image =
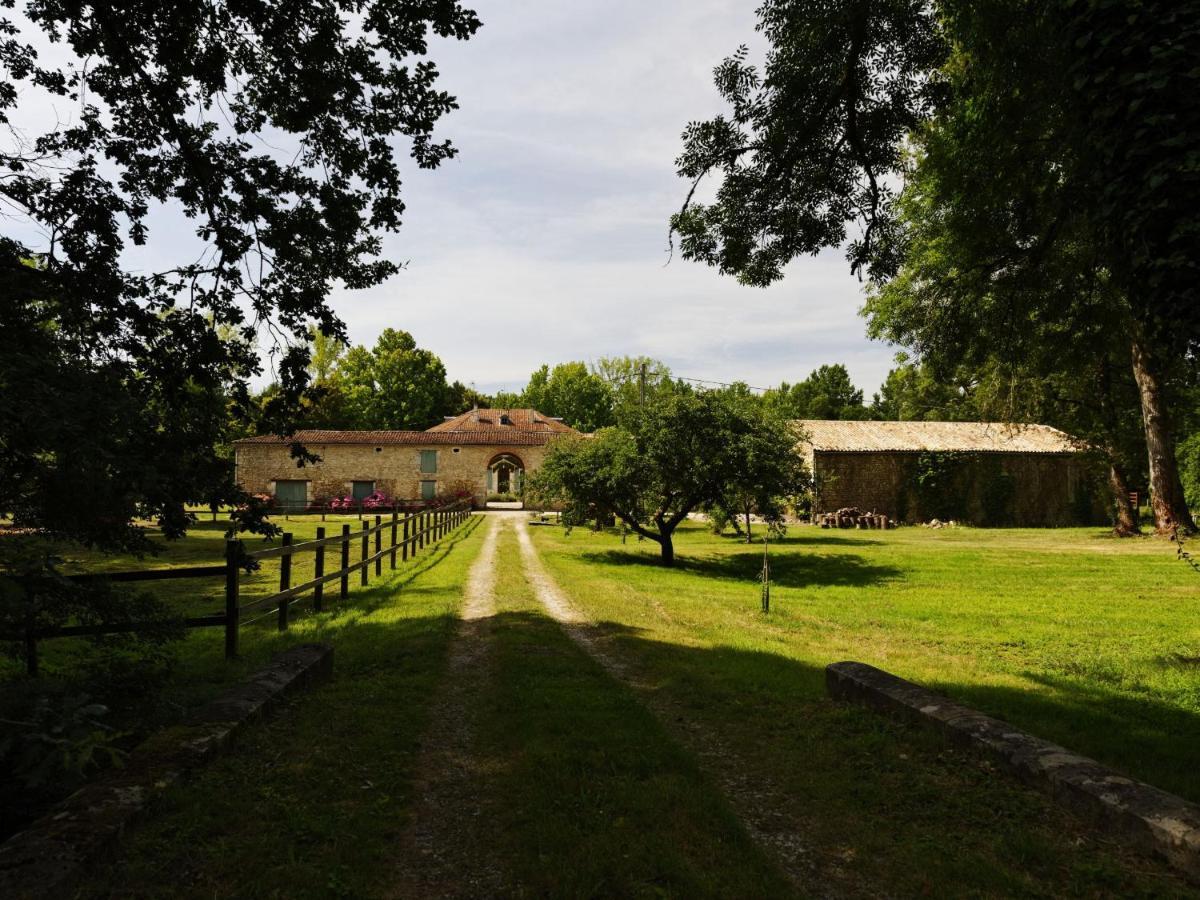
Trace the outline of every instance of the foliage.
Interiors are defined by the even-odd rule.
[[[849,242],[848,255],[855,271],[868,264],[878,231],[884,230],[892,192],[885,177],[900,168],[902,140],[936,107],[940,84],[928,76],[943,63],[947,51],[934,16],[925,0],[872,0],[866,3],[804,3],[793,0],[765,0],[758,10],[759,30],[771,45],[763,71],[750,64],[744,46],[714,69],[715,86],[731,113],[687,125],[676,169],[693,184],[682,210],[670,220],[684,257],[709,263],[749,284],[766,285],[780,278],[789,260],[846,242],[848,222],[862,222],[863,236]],[[712,204],[692,202],[699,183],[714,171],[722,176]]]
[[[1200,510],[1200,432],[1196,432],[1180,442],[1177,448],[1180,462],[1180,472],[1185,494],[1189,507]]]
[[[621,356],[617,357],[600,357],[593,366],[593,371],[609,385],[613,394],[614,409],[619,410],[657,401],[665,395],[681,389],[682,382],[673,379],[670,368],[657,359],[645,356]]]
[[[650,357],[603,357],[590,367],[585,362],[568,362],[550,366],[545,364],[532,373],[526,386],[519,392],[501,391],[489,398],[486,404],[498,408],[534,408],[545,414],[562,418],[566,424],[586,433],[614,424],[620,409],[655,402],[664,395],[682,389],[681,384],[672,380],[670,370],[662,363]]]
[[[336,370],[336,381],[345,398],[348,427],[363,429],[424,430],[441,421],[451,399],[444,366],[439,358],[430,351],[418,348],[412,334],[386,327],[371,350],[361,346],[350,349]]]
[[[804,380],[795,384],[784,382],[778,387],[766,391],[763,396],[763,403],[776,414],[788,419],[863,419],[868,417],[868,410],[863,404],[863,392],[852,384],[847,368],[843,364],[821,365]]]
[[[128,679],[158,681],[170,662],[169,644],[183,636],[176,617],[156,595],[142,591],[127,591],[104,581],[76,582],[60,574],[61,558],[48,551],[41,539],[29,535],[6,537],[0,544],[0,634],[22,634],[27,627],[44,628],[68,624],[140,624],[139,632],[99,636],[88,639],[96,651],[90,664],[97,668],[89,679],[93,693],[110,680],[100,677],[103,671],[124,668]],[[23,655],[24,643],[8,642],[3,648],[12,655]]]
[[[547,504],[565,507],[565,520],[576,524],[603,516],[617,516],[639,535],[659,543],[663,564],[674,564],[672,533],[692,510],[711,504],[750,497],[756,500],[775,496],[779,470],[792,471],[784,461],[794,456],[795,437],[787,428],[763,416],[760,409],[724,392],[681,392],[665,395],[653,403],[623,410],[616,426],[601,429],[590,439],[560,439],[551,444],[541,468],[531,480],[530,492]]]
[[[566,424],[586,433],[613,424],[613,393],[609,383],[582,362],[568,362],[557,365],[552,369],[546,364],[533,373],[521,397],[520,406],[533,408],[547,415],[562,418]]]
[[[864,236],[849,246],[853,268],[867,268],[884,298],[869,310],[873,321],[948,376],[959,348],[983,345],[1022,380],[1064,375],[1073,358],[1063,347],[1088,347],[1088,334],[1102,337],[1085,364],[1092,374],[1130,358],[1140,387],[1158,527],[1190,522],[1175,472],[1165,381],[1200,341],[1194,306],[1195,262],[1185,249],[1200,231],[1200,212],[1190,200],[1200,179],[1200,110],[1176,100],[1200,79],[1191,48],[1200,33],[1200,3],[1159,0],[1027,0],[1014,4],[882,2],[815,4],[776,0],[760,7],[760,27],[772,45],[761,77],[740,53],[716,69],[717,89],[732,107],[732,117],[691,124],[685,132],[679,174],[696,181],[713,171],[723,176],[712,205],[690,203],[671,220],[686,257],[704,261],[755,285],[775,281],[791,258],[844,242],[846,222],[859,222]],[[1129,459],[1117,428],[1105,425],[1116,482]],[[1120,410],[1107,401],[1093,403],[1092,423],[1120,421]],[[924,298],[905,317],[887,294]]]
[[[124,736],[103,721],[109,711],[106,706],[94,702],[85,694],[69,696],[56,701],[44,694],[37,696],[22,719],[0,719],[0,771],[27,789],[38,789],[57,781],[78,785],[92,771],[120,763],[125,754],[115,743]]]
[[[262,424],[280,434],[289,431],[308,376],[308,328],[339,339],[344,328],[326,301],[335,285],[357,290],[381,283],[398,265],[381,257],[381,233],[399,228],[403,208],[399,156],[405,146],[418,167],[435,168],[455,152],[432,131],[456,101],[436,86],[438,70],[427,57],[430,36],[468,39],[480,22],[453,0],[229,4],[76,4],[50,0],[5,10],[0,25],[0,121],[33,121],[43,111],[73,107],[67,121],[52,122],[39,134],[12,127],[0,155],[0,191],[14,216],[0,247],[0,444],[0,507],[21,525],[115,549],[144,543],[134,517],[157,519],[170,537],[183,533],[187,501],[232,498],[231,471],[213,450],[223,440],[231,406],[238,418],[249,404],[247,381],[261,369],[254,341],[260,329],[273,337],[282,392]],[[177,257],[148,259],[144,247],[170,231],[187,235]],[[40,55],[34,44],[50,41],[53,51]]]
[[[768,406],[763,398],[756,397],[736,386],[723,392],[728,403],[739,407],[743,418],[753,426],[736,430],[728,439],[732,469],[728,475],[723,493],[713,506],[725,510],[734,521],[740,515],[745,523],[745,539],[748,544],[753,540],[752,514],[756,514],[764,520],[771,534],[780,535],[785,531],[784,517],[789,505],[794,505],[802,494],[811,487],[809,475],[796,448],[798,436],[791,424],[792,417]]]
[[[891,421],[977,421],[985,417],[974,400],[978,379],[966,366],[958,367],[949,378],[938,377],[928,363],[912,361],[906,353],[899,353],[896,358],[897,366],[890,370],[879,391],[873,397],[870,406],[870,418]]]
[[[912,482],[921,516],[926,519],[963,520],[967,515],[967,495],[961,482],[962,475],[972,461],[974,454],[955,452],[924,452],[917,455],[912,475]]]

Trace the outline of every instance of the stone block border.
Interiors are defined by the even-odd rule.
[[[986,754],[1023,780],[1048,792],[1057,802],[1122,841],[1162,857],[1192,881],[1200,881],[1200,806],[1150,785],[1125,777],[1093,760],[1036,737],[870,665],[846,661],[826,666],[826,689],[833,699],[851,701],[936,729],[957,744]]]
[[[184,723],[164,730],[136,748],[121,769],[111,770],[66,799],[48,814],[0,845],[0,898],[58,897],[69,893],[92,862],[112,851],[130,825],[167,789],[226,751],[240,732],[262,718],[288,696],[328,680],[332,676],[333,648],[325,644],[300,644],[277,655],[270,664],[199,710]]]

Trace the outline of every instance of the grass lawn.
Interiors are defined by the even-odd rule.
[[[369,588],[362,588],[357,571],[351,575],[349,601],[339,602],[337,581],[325,585],[325,613],[312,615],[309,594],[293,603],[290,630],[278,632],[274,610],[252,610],[242,620],[259,620],[241,628],[238,659],[228,663],[224,657],[224,631],[221,627],[192,629],[172,649],[169,677],[147,676],[119,650],[120,640],[68,638],[40,641],[41,685],[52,687],[63,681],[67,692],[82,690],[111,707],[108,723],[126,735],[121,744],[128,747],[162,726],[178,720],[266,662],[272,655],[294,644],[314,640],[336,640],[348,621],[400,590],[438,565],[462,530],[450,533],[438,548],[429,545],[406,562],[398,561],[394,574],[384,558],[382,579],[377,579],[371,566]],[[213,564],[223,562],[226,521],[212,522],[205,515],[181,541],[162,541],[160,554],[139,559],[126,555],[109,556],[69,547],[56,548],[66,572],[102,572]],[[224,611],[224,578],[217,577],[141,583],[121,586],[154,593],[182,616],[196,616]],[[279,524],[294,535],[294,542],[312,539],[321,525],[330,536],[340,533],[343,522],[350,524],[353,533],[362,529],[356,516],[328,516],[324,523],[318,515],[279,520]],[[53,784],[27,802],[0,805],[0,835],[20,827],[58,797]],[[278,591],[280,560],[270,559],[240,581],[240,597],[243,604]],[[27,687],[23,662],[0,654],[0,710],[19,702]],[[313,578],[314,553],[293,556],[292,585]],[[326,573],[339,567],[339,549],[335,546],[326,549]],[[272,545],[252,536],[245,539],[249,550]],[[351,545],[351,562],[360,558],[361,536]]]
[[[635,666],[641,679],[707,731],[744,752],[748,777],[759,771],[801,802],[820,853],[831,859],[842,853],[875,884],[906,885],[901,894],[966,883],[985,893],[1033,892],[1038,882],[1102,892],[1167,891],[1166,885],[1134,885],[1094,867],[1110,851],[1073,858],[1062,848],[1085,837],[1073,822],[979,765],[949,752],[934,738],[825,699],[822,667],[841,658],[869,662],[936,689],[1167,789],[1200,801],[1200,580],[1159,540],[1118,541],[1094,530],[955,530],[831,531],[798,527],[772,548],[772,612],[761,613],[757,578],[763,550],[688,525],[678,539],[679,566],[671,571],[654,564],[657,547],[608,533],[531,529],[546,564],[577,605],[609,635],[608,642]]]
[[[772,547],[772,611],[761,613],[757,577],[763,551],[688,524],[679,535],[675,570],[656,565],[656,546],[612,533],[530,528],[545,565],[594,626],[580,626],[623,666],[619,678],[583,651],[541,608],[524,573],[513,529],[500,531],[482,687],[474,692],[469,740],[482,813],[446,808],[440,814],[465,865],[496,873],[513,896],[788,896],[794,888],[737,819],[746,798],[772,812],[782,840],[799,830],[808,877],[801,892],[854,896],[1191,896],[1191,890],[1163,866],[1097,837],[1046,798],[926,732],[824,697],[823,666],[838,659],[860,659],[923,683],[1155,784],[1200,800],[1197,760],[1200,619],[1196,576],[1159,540],[1118,541],[1093,530],[838,532],[798,527]],[[87,896],[396,896],[423,757],[421,741],[445,679],[467,572],[491,523],[477,516],[464,529],[340,611],[300,618],[286,636],[252,628],[247,655],[264,657],[287,641],[329,639],[336,645],[335,679],[246,737],[241,747],[168,796],[157,815],[130,836],[119,859],[88,886]],[[219,630],[188,640],[178,672],[200,682],[171,691],[204,693],[234,674],[221,661]],[[730,767],[741,787],[727,794]],[[200,554],[201,533],[184,550]]]
[[[695,760],[667,735],[663,727],[627,687],[615,681],[567,637],[539,606],[519,566],[515,532],[506,528],[499,545],[500,567],[494,635],[496,662],[490,694],[484,699],[480,743],[493,760],[495,774],[487,786],[493,795],[494,819],[489,830],[515,895],[567,897],[768,897],[791,896],[790,885],[747,837],[714,787],[700,774]]]
[[[334,678],[265,725],[252,730],[234,752],[215,763],[191,783],[168,793],[152,820],[136,831],[111,869],[98,873],[84,893],[95,896],[366,896],[386,875],[411,796],[412,766],[428,714],[428,701],[441,675],[467,570],[479,547],[480,517],[475,517],[436,548],[421,555],[415,572],[402,573],[354,596],[356,602],[340,613],[308,617],[293,624],[290,640],[327,640],[335,645]]]
[[[242,659],[230,665],[224,659],[223,628],[191,629],[179,646],[175,674],[161,700],[168,707],[190,707],[209,699],[218,687],[237,680],[278,651],[296,642],[313,639],[310,632],[277,633],[275,616],[272,610],[260,609],[244,613],[239,649]],[[154,528],[147,533],[158,542],[162,552],[139,559],[128,555],[107,555],[70,547],[57,548],[65,573],[155,569],[223,563],[226,519],[214,522],[205,513],[182,540],[162,541]],[[224,578],[212,577],[123,585],[123,589],[148,591],[158,597],[184,617],[224,612]],[[42,675],[51,678],[69,673],[108,653],[108,645],[80,639],[55,639],[38,642]],[[356,516],[305,515],[277,521],[298,542],[315,538],[317,527],[325,526],[327,537],[340,534],[343,523],[352,526],[351,563],[361,557],[361,523]],[[257,571],[242,576],[239,589],[242,604],[278,591],[280,559],[265,560]],[[291,584],[303,583],[314,577],[314,553],[301,553],[293,557]],[[397,562],[398,576],[409,577],[431,564],[427,548],[405,563]],[[0,656],[0,683],[23,677],[23,662]],[[337,613],[338,583],[325,585],[326,608]],[[293,602],[292,621],[311,610],[310,594]],[[248,551],[278,545],[278,539],[268,542],[254,536],[243,537]],[[338,546],[326,548],[326,573],[339,566]],[[357,571],[350,578],[350,603],[356,603],[362,589]],[[382,569],[385,578],[392,576],[386,557]],[[377,584],[373,565],[369,573],[371,588]],[[374,536],[369,546],[374,553]]]

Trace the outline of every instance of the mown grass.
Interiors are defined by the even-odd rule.
[[[238,680],[280,650],[306,638],[294,628],[280,635],[272,610],[260,609],[244,613],[239,646],[240,659],[230,664],[224,658],[224,633],[221,627],[192,629],[175,648],[172,678],[157,686],[154,709],[140,702],[129,709],[143,728],[209,699],[220,687]],[[216,564],[224,562],[226,518],[215,522],[203,515],[182,540],[165,541],[152,528],[149,532],[161,551],[138,559],[126,554],[108,555],[68,546],[55,548],[65,573],[140,570]],[[224,612],[224,578],[212,577],[119,585],[119,589],[149,592],[164,602],[173,613],[188,617]],[[40,671],[45,679],[66,678],[112,652],[109,640],[52,639],[39,642]],[[297,543],[315,538],[317,527],[325,526],[327,536],[339,535],[343,524],[351,525],[351,563],[361,558],[361,523],[356,516],[334,516],[304,515],[277,522]],[[255,571],[243,574],[239,583],[240,601],[244,605],[278,591],[280,559],[264,560]],[[398,559],[396,573],[383,561],[383,577],[410,577],[430,564],[428,549],[404,563]],[[298,584],[313,579],[315,554],[308,552],[293,556],[291,584]],[[0,655],[0,682],[21,680],[24,670],[21,660]],[[311,594],[293,601],[292,620],[311,613]],[[326,608],[336,612],[339,606],[337,581],[325,586]],[[341,566],[338,546],[326,547],[325,572],[330,572]],[[349,604],[356,603],[363,590],[357,570],[351,575]],[[244,538],[247,551],[276,545],[280,542],[248,536]],[[373,564],[369,572],[370,587],[378,582]],[[374,552],[373,535],[369,551]]]
[[[1094,531],[901,530],[892,532],[835,532],[798,528],[772,547],[772,611],[762,614],[757,580],[763,550],[689,525],[678,539],[679,566],[672,571],[656,565],[654,547],[608,533],[532,529],[549,569],[646,683],[726,745],[743,748],[740,761],[750,779],[760,772],[799,807],[824,868],[903,894],[947,891],[990,894],[1159,894],[1185,890],[1162,870],[1097,841],[1046,801],[976,761],[950,751],[935,738],[825,699],[822,667],[841,658],[869,662],[927,685],[1169,790],[1200,798],[1196,657],[1200,638],[1197,578],[1158,540],[1121,542]]]
[[[451,532],[440,549],[429,545],[405,562],[398,557],[394,573],[385,557],[380,580],[370,566],[368,588],[362,588],[358,571],[351,574],[347,601],[339,600],[337,581],[325,585],[325,613],[313,614],[310,594],[293,602],[290,630],[278,632],[276,614],[268,608],[246,612],[240,635],[238,660],[228,661],[224,655],[224,628],[216,627],[189,629],[183,639],[169,646],[165,664],[146,665],[147,655],[141,650],[130,649],[124,637],[92,639],[68,638],[39,641],[40,679],[27,680],[22,660],[0,653],[0,719],[6,709],[21,709],[32,692],[82,694],[109,707],[105,722],[120,735],[118,746],[127,750],[154,731],[180,719],[262,665],[276,653],[296,643],[337,637],[347,617],[353,618],[437,565],[460,532]],[[200,520],[182,540],[160,542],[161,553],[139,559],[128,555],[106,555],[70,547],[55,547],[66,572],[94,572],[170,568],[223,562],[227,521]],[[118,585],[122,589],[150,591],[181,617],[224,611],[224,578],[214,577]],[[38,789],[6,795],[12,801],[0,807],[0,835],[20,828],[75,785],[75,780],[57,780]],[[361,558],[361,524],[356,517],[330,517],[323,523],[319,516],[292,517],[278,523],[298,542],[313,538],[321,525],[331,537],[347,522],[355,534],[350,553],[351,562]],[[278,591],[280,560],[265,560],[257,571],[241,576],[240,602],[244,604]],[[293,556],[292,585],[312,579],[315,555],[304,553]],[[326,548],[326,573],[340,567],[338,546]],[[247,550],[277,544],[247,537]]]
[[[235,751],[218,761],[189,784],[169,792],[151,820],[124,844],[120,859],[92,879],[82,896],[237,896],[298,897],[374,895],[395,862],[393,851],[412,800],[413,767],[429,712],[429,700],[442,673],[468,568],[480,545],[478,516],[417,561],[417,571],[402,573],[354,596],[357,602],[338,613],[309,617],[297,622],[289,633],[294,640],[329,640],[335,647],[334,680],[297,700],[268,724],[252,730]]]
[[[509,527],[501,537],[497,613],[492,633],[495,647],[494,677],[484,701],[479,744],[496,771],[486,787],[493,796],[494,815],[489,833],[516,895],[562,897],[758,897],[791,895],[790,885],[747,837],[714,787],[700,773],[694,759],[677,745],[627,687],[617,682],[575,645],[537,603],[519,567],[515,533]]]

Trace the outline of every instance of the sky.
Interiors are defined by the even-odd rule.
[[[403,271],[375,289],[338,293],[332,300],[354,343],[371,344],[384,327],[402,328],[443,359],[450,377],[485,391],[520,388],[540,364],[617,355],[647,355],[664,361],[676,375],[765,386],[802,379],[819,364],[843,362],[869,399],[891,367],[895,349],[865,338],[862,289],[839,249],[796,261],[781,282],[767,289],[745,287],[701,264],[667,257],[667,221],[682,202],[688,186],[673,171],[684,125],[722,110],[711,78],[711,68],[743,42],[758,50],[753,0],[553,0],[478,0],[474,5],[484,25],[470,41],[435,43],[430,50],[442,73],[442,87],[457,96],[461,108],[443,120],[439,132],[457,145],[460,155],[433,172],[414,171],[406,184],[404,228],[384,242],[388,257],[408,264]]]
[[[434,40],[429,53],[442,72],[440,87],[456,96],[461,108],[442,120],[436,137],[452,139],[460,154],[432,172],[410,167],[402,195],[407,207],[402,230],[384,237],[384,253],[406,268],[381,285],[362,291],[336,290],[331,300],[355,344],[372,345],[384,327],[403,329],[444,361],[449,377],[487,392],[520,389],[541,364],[640,354],[660,359],[678,376],[766,387],[801,380],[818,365],[841,362],[869,400],[890,369],[896,349],[867,339],[859,310],[865,298],[840,249],[793,262],[782,281],[766,289],[746,287],[701,264],[668,257],[668,218],[682,203],[689,184],[674,174],[684,125],[723,111],[712,81],[712,68],[744,42],[760,60],[764,46],[756,32],[753,0],[475,0],[483,26],[469,42]],[[149,245],[126,253],[131,268],[152,271],[195,258],[199,247],[187,221],[167,211],[152,213]],[[77,114],[59,99],[25,98],[16,126],[32,136]],[[62,60],[69,51],[26,32],[46,61]]]

